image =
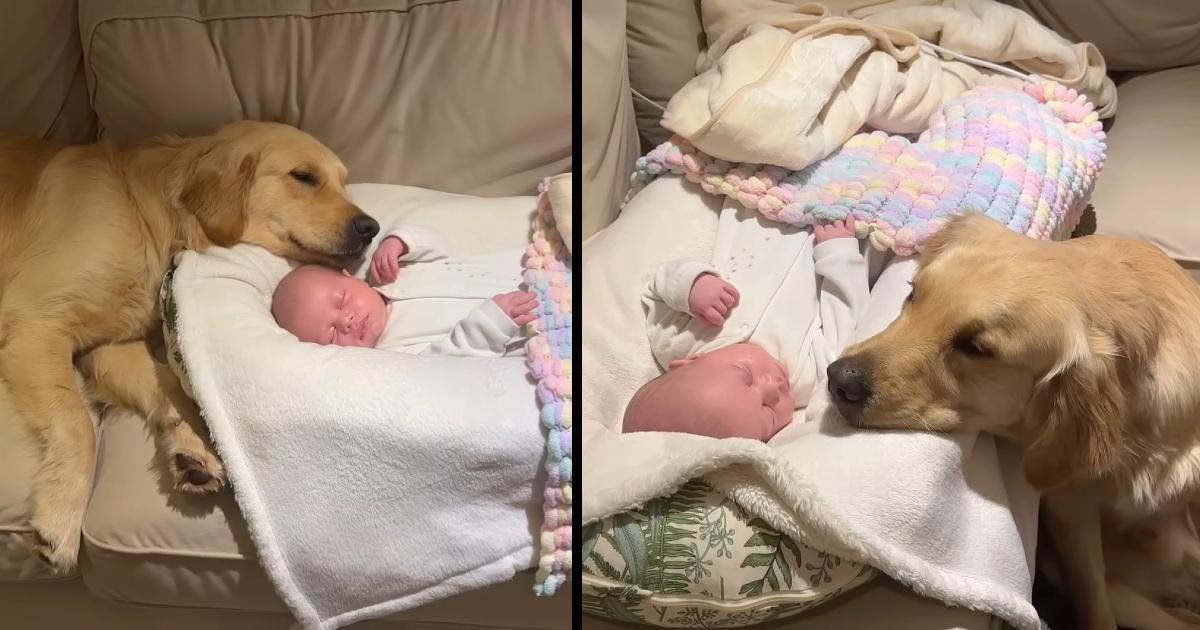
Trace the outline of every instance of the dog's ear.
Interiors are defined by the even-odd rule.
[[[1114,359],[1089,352],[1087,356],[1073,361],[1051,378],[1031,408],[1031,413],[1042,417],[1030,418],[1034,438],[1026,448],[1024,468],[1026,477],[1036,489],[1045,490],[1076,477],[1098,477],[1113,470],[1119,462],[1122,445],[1122,425],[1126,406]]]
[[[950,218],[941,228],[927,239],[922,249],[922,262],[926,264],[952,244],[970,242],[989,244],[996,238],[1012,237],[1013,233],[997,221],[977,212],[969,211]]]
[[[259,159],[257,152],[250,152],[234,143],[206,139],[183,153],[183,162],[169,184],[169,193],[174,203],[195,217],[209,240],[219,246],[228,247],[239,241],[245,229],[250,192],[255,180]]]

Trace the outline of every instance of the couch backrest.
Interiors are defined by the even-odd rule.
[[[1195,0],[1145,0],[1134,2],[1127,0],[1003,0],[1009,4],[1024,9],[1044,24],[1071,40],[1092,42],[1098,47],[1110,71],[1150,71],[1186,65],[1200,64],[1200,3]]]
[[[239,118],[276,120],[298,126],[325,142],[346,161],[352,181],[404,184],[479,195],[531,194],[540,178],[571,169],[571,2],[560,0],[79,0],[74,40],[63,32],[75,3],[51,0],[61,14],[27,8],[41,1],[14,4],[34,15],[44,52],[29,57],[34,74],[0,83],[17,94],[29,94],[44,74],[67,86],[36,100],[16,123],[1,109],[0,128],[46,134],[54,98],[72,94],[70,54],[82,52],[82,71],[101,138],[126,141],[166,132],[200,135]],[[6,16],[0,39],[26,29],[22,16]]]
[[[696,63],[701,51],[707,47],[699,10],[699,0],[629,0],[627,7],[627,32],[630,82],[634,89],[663,108],[676,92],[695,76]],[[637,125],[643,142],[642,147],[643,152],[670,138],[671,132],[660,126],[662,110],[635,98],[634,104],[637,115]]]
[[[70,143],[84,143],[95,140],[96,120],[89,103],[78,31],[77,0],[38,0],[6,3],[0,21],[0,86],[0,132],[40,137]]]

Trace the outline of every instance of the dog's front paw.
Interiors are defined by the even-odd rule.
[[[71,573],[77,565],[80,536],[80,531],[57,531],[44,523],[39,524],[36,520],[30,524],[33,529],[31,536],[31,544],[34,551],[43,562],[49,566],[51,573],[58,575],[63,575]]]
[[[187,423],[178,423],[167,437],[167,450],[170,469],[177,489],[186,493],[201,494],[216,492],[225,485],[225,470],[218,456],[214,453],[210,444],[195,433]]]
[[[220,490],[225,484],[223,466],[215,456],[198,458],[196,454],[176,452],[172,460],[172,471],[175,476],[176,486],[181,491],[190,493],[201,494],[214,492]]]

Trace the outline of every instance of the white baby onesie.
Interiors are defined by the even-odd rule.
[[[398,236],[409,248],[400,259],[403,264],[395,282],[375,288],[390,300],[387,325],[376,347],[411,354],[492,357],[523,355],[523,340],[519,338],[520,328],[491,298],[520,288],[523,250],[513,249],[466,257],[454,257],[445,238],[433,229],[406,223],[384,231],[379,243],[389,236]]]
[[[857,319],[869,298],[868,271],[858,238],[838,238],[816,245],[812,230],[772,222],[732,202],[721,209],[711,264],[692,259],[674,260],[658,267],[643,296],[650,345],[657,361],[665,369],[671,361],[747,341],[758,344],[787,366],[797,409],[805,407],[827,367],[852,340]],[[693,282],[703,273],[714,273],[732,284],[740,294],[740,303],[727,314],[724,325],[716,327],[688,313],[688,298]]]

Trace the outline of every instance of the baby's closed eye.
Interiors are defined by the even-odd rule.
[[[745,365],[739,364],[738,367],[742,375],[745,386],[752,387],[753,385],[753,376],[750,370]]]

